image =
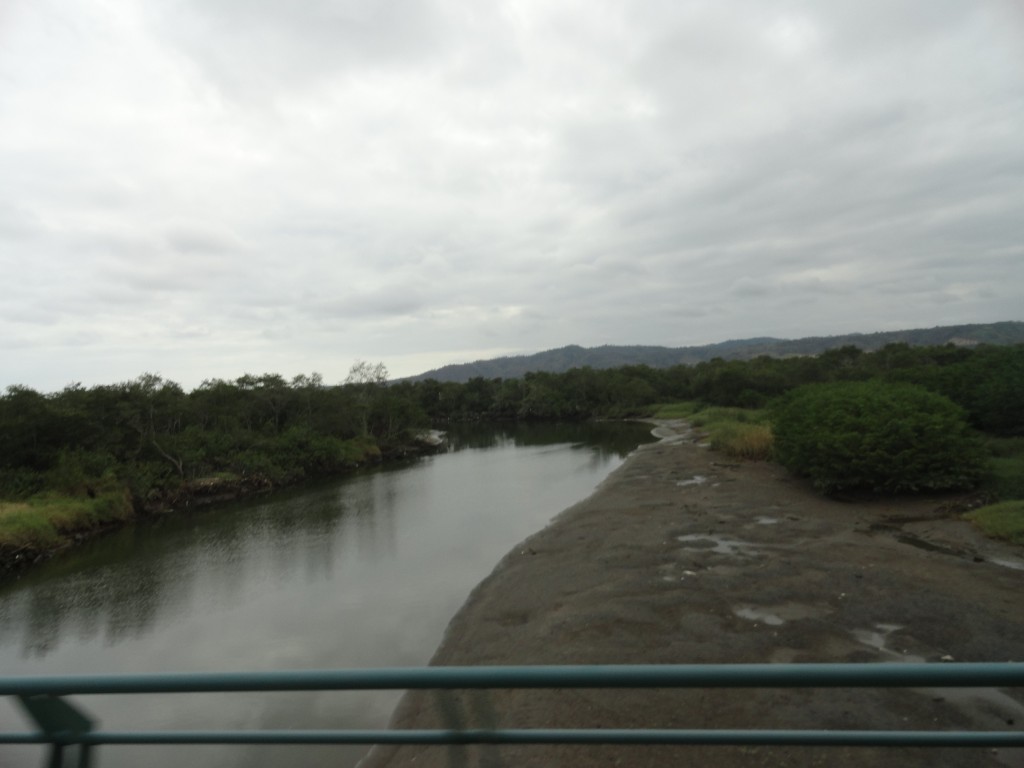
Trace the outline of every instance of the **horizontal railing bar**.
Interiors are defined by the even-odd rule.
[[[219,673],[0,677],[0,695],[38,695],[330,690],[348,690],[586,688],[659,688],[882,687],[999,687],[1024,686],[1024,663],[953,663],[775,664],[448,667]]]
[[[986,731],[974,732],[887,731],[743,730],[600,729],[510,729],[506,730],[378,730],[356,731],[301,730],[253,731],[181,731],[120,733],[94,732],[76,735],[69,743],[96,745],[169,745],[258,744],[269,745],[360,744],[431,745],[454,744],[607,744],[633,745],[651,744],[799,746],[1024,747],[1024,732]],[[23,734],[24,740],[7,737],[1,743],[41,743],[52,740],[37,734]]]

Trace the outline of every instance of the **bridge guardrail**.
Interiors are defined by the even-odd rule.
[[[40,730],[26,733],[0,733],[0,744],[50,744],[45,764],[53,768],[75,764],[82,768],[91,766],[92,748],[99,745],[280,744],[614,744],[871,746],[906,747],[1024,747],[1024,730],[990,731],[711,729],[521,729],[174,731],[100,731],[93,720],[64,697],[101,694],[161,695],[176,693],[297,691],[636,688],[889,688],[1024,687],[1024,663],[870,664],[759,664],[449,667],[182,674],[0,677],[0,695],[16,697]]]

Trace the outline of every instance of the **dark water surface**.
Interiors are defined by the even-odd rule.
[[[450,452],[400,467],[368,472],[338,481],[202,512],[136,525],[95,541],[0,588],[0,675],[278,670],[425,665],[440,641],[447,623],[474,587],[510,548],[587,494],[640,443],[651,440],[647,424],[608,424],[459,427],[450,431]],[[75,700],[99,719],[103,730],[384,727],[400,692],[298,693],[80,697]],[[181,766],[353,765],[365,749],[342,747],[106,747],[98,749],[100,768],[134,765]],[[38,766],[43,752],[37,747],[0,746],[0,766]],[[0,730],[29,730],[12,705],[0,701]]]

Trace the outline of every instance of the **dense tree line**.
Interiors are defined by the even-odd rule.
[[[333,473],[376,458],[384,452],[402,449],[411,429],[427,424],[427,418],[405,387],[387,387],[383,370],[359,363],[345,384],[327,387],[319,374],[297,376],[289,382],[277,374],[245,375],[233,381],[209,380],[188,394],[177,384],[150,373],[120,384],[87,388],[75,384],[48,396],[22,386],[9,387],[0,401],[0,497],[20,498],[48,487],[74,494],[89,489],[89,484],[112,472],[139,498],[178,486],[184,482],[220,473],[262,478],[275,485],[305,477]]]
[[[72,385],[57,393],[45,394],[14,385],[0,398],[0,498],[21,498],[46,488],[80,494],[97,478],[114,475],[139,499],[217,472],[266,479],[275,484],[336,472],[406,446],[413,432],[434,423],[469,420],[566,420],[643,415],[656,402],[699,400],[713,405],[759,407],[800,386],[814,383],[877,380],[915,384],[949,398],[964,410],[975,427],[997,434],[1024,435],[1024,346],[926,347],[892,344],[870,354],[850,345],[814,356],[730,361],[716,359],[703,363],[662,368],[634,365],[604,370],[578,368],[562,373],[531,373],[516,379],[473,379],[463,384],[430,380],[387,384],[384,366],[357,363],[345,384],[327,385],[319,374],[301,375],[289,381],[276,374],[245,375],[233,381],[209,380],[191,392],[150,373],[120,384],[91,387]]]
[[[870,353],[849,345],[814,356],[779,358],[764,356],[745,361],[717,359],[697,364],[659,368],[637,365],[601,370],[580,367],[564,373],[530,373],[519,379],[472,379],[464,384],[428,380],[409,385],[423,411],[434,421],[470,419],[574,419],[641,415],[654,403],[678,400],[698,400],[720,406],[761,407],[794,388],[811,383],[880,380],[917,384],[951,399],[966,410],[974,427],[997,434],[1024,435],[1024,345],[963,347],[952,346],[914,347],[900,342]]]

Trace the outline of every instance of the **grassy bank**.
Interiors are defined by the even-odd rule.
[[[0,501],[0,550],[11,552],[26,551],[40,553],[59,548],[72,536],[124,523],[134,517],[133,505],[127,489],[112,483],[103,488],[73,496],[50,491],[37,494],[24,501]]]
[[[983,507],[966,514],[965,518],[973,523],[988,536],[1008,541],[1012,543],[1024,545],[1024,500],[1012,500]]]
[[[345,474],[359,467],[436,449],[418,442],[390,446],[386,454],[371,437],[359,437],[348,440],[277,441],[289,450],[249,451],[228,456],[246,471],[221,470],[191,479],[169,476],[163,467],[140,464],[105,468],[101,477],[83,472],[80,462],[63,462],[43,479],[50,487],[29,496],[0,498],[0,572],[13,570],[46,557],[98,532],[120,527],[138,517],[217,503],[296,484],[310,478]]]
[[[982,480],[982,488],[987,495],[1001,501],[972,511],[964,516],[988,536],[1024,545],[1024,437],[1001,438],[993,437],[985,441],[992,456]]]

